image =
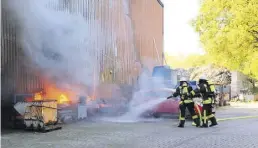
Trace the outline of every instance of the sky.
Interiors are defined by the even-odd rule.
[[[193,53],[202,54],[203,52],[202,47],[201,49],[198,35],[190,25],[190,21],[198,15],[199,4],[199,0],[162,0],[164,4],[164,51],[170,55],[182,55],[186,56]]]

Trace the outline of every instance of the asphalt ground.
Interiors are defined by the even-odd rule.
[[[136,122],[126,123],[102,121],[83,121],[72,124],[64,125],[62,129],[46,133],[29,132],[19,131],[6,132],[1,135],[1,144],[3,148],[84,148],[163,148],[187,148],[191,147],[206,148],[221,148],[225,147],[234,148],[258,148],[258,109],[247,109],[239,108],[225,107],[218,110],[216,114],[219,122],[218,126],[210,128],[197,128],[191,125],[190,121],[186,122],[185,129],[177,128],[178,121],[175,119],[155,119]]]

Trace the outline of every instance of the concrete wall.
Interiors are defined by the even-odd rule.
[[[240,94],[240,90],[247,89],[251,89],[252,87],[251,83],[247,80],[248,78],[248,77],[241,73],[236,71],[232,71],[231,74],[231,97],[233,97],[239,94]]]

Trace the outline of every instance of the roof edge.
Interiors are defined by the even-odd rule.
[[[162,7],[164,7],[164,4],[160,1],[162,0],[157,0],[158,2],[161,6]]]

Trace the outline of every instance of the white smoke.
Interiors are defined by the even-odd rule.
[[[127,111],[121,116],[114,119],[115,118],[103,118],[103,120],[113,122],[131,122],[146,121],[150,121],[150,120],[145,118],[145,115],[150,115],[150,117],[156,107],[161,103],[165,101],[168,96],[172,95],[172,94],[175,90],[167,88],[165,84],[164,85],[164,80],[160,77],[158,78],[152,77],[152,71],[147,68],[143,68],[140,76],[138,80],[138,89],[134,92],[133,96],[127,106]]]
[[[168,95],[167,97],[171,94],[167,93],[164,95],[164,91],[161,90],[165,88],[167,88],[166,87],[162,78],[158,78],[152,77],[152,71],[146,70],[148,69],[143,69],[143,70],[139,78],[138,84],[139,86],[138,91],[134,92],[132,100],[131,99],[129,106],[129,110],[134,113],[128,113],[128,115],[130,114],[136,116],[141,116],[141,114],[145,111],[149,109],[151,109],[160,103],[165,100],[166,94]],[[138,113],[134,112],[137,111]]]
[[[105,39],[104,33],[100,26],[99,20],[96,20],[91,17],[87,19],[83,16],[87,10],[80,8],[84,0],[79,1],[75,0],[70,1],[50,0],[8,0],[8,7],[20,30],[19,35],[23,49],[28,56],[37,67],[47,78],[54,80],[57,82],[74,83],[80,83],[88,86],[93,84],[93,74],[94,74],[98,74],[99,63],[97,60],[97,54],[99,54],[101,50],[104,50],[108,43],[104,41]],[[96,75],[95,78],[100,78]]]

